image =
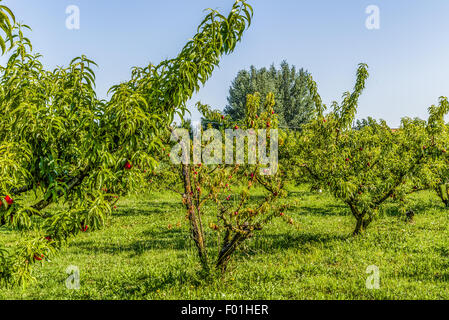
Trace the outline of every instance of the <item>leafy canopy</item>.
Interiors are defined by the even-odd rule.
[[[311,182],[318,188],[329,191],[337,198],[346,203],[357,222],[354,234],[360,233],[369,225],[384,202],[392,198],[404,203],[407,194],[414,190],[413,180],[422,175],[427,164],[433,161],[431,154],[443,148],[447,149],[447,135],[445,135],[443,116],[448,112],[448,100],[442,96],[439,106],[432,106],[429,110],[430,116],[428,121],[406,118],[402,119],[400,130],[392,131],[384,121],[369,120],[359,129],[351,128],[358,106],[358,100],[365,87],[365,82],[368,76],[367,65],[360,64],[357,73],[357,78],[353,93],[344,93],[342,103],[333,102],[331,111],[325,115],[326,106],[322,103],[316,89],[316,85],[310,76],[310,84],[313,89],[313,97],[316,102],[314,119],[304,127],[303,133],[297,136],[297,142],[293,158],[298,167],[297,180]]]
[[[175,114],[185,115],[187,101],[211,75],[221,56],[232,52],[251,22],[252,8],[244,1],[239,0],[233,6],[229,14],[225,16],[211,9],[199,26],[196,34],[183,48],[178,56],[155,65],[133,68],[130,81],[113,86],[110,90],[111,98],[107,101],[97,99],[95,91],[95,63],[83,55],[74,59],[66,66],[47,71],[40,61],[41,56],[32,52],[31,41],[23,35],[28,26],[17,24],[8,35],[14,46],[7,64],[0,68],[0,107],[4,116],[0,119],[0,168],[5,178],[0,183],[0,194],[4,196],[0,210],[0,228],[8,228],[21,233],[21,242],[7,249],[0,248],[0,259],[4,262],[0,274],[0,282],[6,284],[25,283],[32,279],[31,270],[33,263],[44,261],[69,239],[79,233],[101,228],[107,218],[112,212],[119,196],[146,186],[146,170],[156,167],[156,156],[162,145],[162,138],[172,122]]]

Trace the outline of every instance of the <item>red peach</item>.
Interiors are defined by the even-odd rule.
[[[14,201],[11,197],[7,195],[4,199],[5,199],[8,205],[12,205],[14,202]]]

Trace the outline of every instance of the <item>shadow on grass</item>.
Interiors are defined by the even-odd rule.
[[[328,216],[346,216],[350,215],[350,212],[348,207],[344,205],[334,204],[330,204],[332,205],[327,205],[324,207],[302,206],[301,205],[297,207],[298,211],[303,215],[307,215]]]
[[[134,240],[128,243],[119,243],[115,244],[111,243],[94,241],[90,240],[79,241],[75,246],[79,249],[91,253],[108,253],[117,254],[125,252],[130,254],[132,257],[144,254],[146,251],[159,249],[166,250],[185,250],[191,248],[191,242],[188,234],[181,230],[168,230],[166,231],[151,231],[144,232],[143,238],[147,238],[143,240]]]
[[[432,211],[440,213],[442,210],[443,212],[446,210],[444,205],[441,203],[433,201],[426,201],[424,202],[415,202],[411,204],[410,208],[414,211],[416,215],[425,215]],[[396,203],[388,202],[383,207],[383,211],[381,216],[394,217],[400,217],[405,215],[399,211],[399,207]],[[449,213],[449,210],[446,211]]]
[[[445,212],[449,212],[449,211],[444,205],[442,201],[428,201],[426,202],[422,202],[414,203],[413,208],[413,210],[415,210],[417,214],[424,214],[430,210],[437,210]]]
[[[166,213],[168,211],[177,211],[182,209],[182,204],[177,202],[170,202],[166,201],[160,202],[145,201],[141,201],[136,205],[130,205],[124,204],[120,206],[120,210],[113,215],[116,216],[125,216],[129,215],[136,216],[140,215],[144,216],[150,214]]]
[[[206,285],[205,281],[210,278],[202,277],[193,270],[190,272],[190,268],[187,269],[180,266],[175,270],[167,270],[165,273],[161,274],[145,276],[141,276],[137,278],[138,281],[133,280],[133,281],[124,283],[120,282],[116,283],[117,287],[120,287],[120,294],[123,299],[129,299],[129,297],[146,299],[148,295],[160,291],[172,290],[177,287],[197,287]]]
[[[113,216],[118,217],[136,217],[140,216],[142,217],[152,215],[160,215],[164,214],[168,212],[174,212],[179,210],[179,208],[169,208],[162,206],[155,205],[148,209],[136,209],[124,207],[113,213]]]
[[[311,233],[300,233],[296,234],[270,234],[264,235],[254,240],[250,247],[254,251],[253,254],[257,254],[261,251],[267,253],[277,251],[282,251],[288,249],[298,249],[303,248],[306,244],[309,245],[321,244],[327,247],[332,246],[332,242],[338,242],[347,240],[352,238],[352,235],[348,234],[344,235]]]

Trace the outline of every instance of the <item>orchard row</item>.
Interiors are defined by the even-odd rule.
[[[408,195],[419,190],[433,188],[449,204],[446,185],[447,167],[448,134],[444,119],[449,107],[447,99],[442,97],[438,106],[431,106],[428,121],[404,118],[400,129],[394,132],[382,121],[369,120],[365,126],[356,130],[351,127],[368,74],[368,66],[359,65],[354,91],[345,93],[341,104],[334,103],[329,111],[322,102],[312,77],[307,78],[314,105],[314,117],[301,130],[293,131],[279,129],[273,93],[268,95],[263,106],[258,93],[247,97],[245,118],[238,123],[205,105],[197,104],[202,116],[224,133],[227,128],[252,129],[279,130],[278,168],[274,175],[264,175],[265,165],[258,161],[250,165],[173,164],[170,160],[172,123],[176,114],[183,120],[187,109],[186,103],[207,81],[223,55],[232,53],[252,19],[252,8],[244,1],[237,1],[227,17],[211,9],[200,25],[197,34],[186,44],[177,57],[144,67],[134,67],[130,80],[112,87],[108,101],[98,99],[95,92],[95,63],[84,56],[73,59],[67,67],[46,70],[40,61],[40,55],[33,53],[31,42],[25,35],[29,27],[14,22],[14,15],[5,7],[0,7],[0,28],[6,33],[0,44],[9,56],[8,63],[0,68],[0,104],[3,115],[0,119],[0,159],[2,204],[0,208],[0,228],[5,228],[21,234],[19,243],[0,247],[0,285],[24,285],[33,280],[32,269],[35,263],[44,263],[72,238],[83,232],[96,232],[117,207],[118,198],[134,191],[164,187],[178,194],[190,226],[190,233],[196,248],[202,271],[206,274],[225,271],[234,254],[246,240],[252,237],[272,220],[278,218],[295,227],[295,221],[287,213],[290,204],[285,200],[290,183],[310,183],[315,188],[327,190],[347,205],[356,220],[354,234],[360,234],[366,229],[386,201],[396,201],[405,213],[408,209]],[[208,226],[220,238],[219,252],[208,252],[205,218],[212,208],[216,221]],[[202,141],[202,148],[207,148],[212,141]]]

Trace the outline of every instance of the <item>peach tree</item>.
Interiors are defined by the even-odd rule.
[[[237,124],[217,111],[212,111],[208,105],[197,104],[206,125],[183,135],[174,129],[171,141],[177,144],[171,150],[160,173],[159,181],[164,181],[167,188],[179,194],[186,212],[186,218],[189,222],[190,235],[195,245],[202,269],[207,274],[214,271],[224,273],[233,255],[245,241],[261,230],[275,217],[281,217],[288,223],[294,224],[293,219],[287,216],[285,211],[289,207],[282,199],[286,194],[284,186],[284,172],[282,164],[272,158],[277,152],[277,147],[283,148],[285,134],[277,131],[278,119],[273,109],[275,96],[269,94],[264,105],[260,106],[260,95],[248,95],[246,117]],[[217,252],[210,252],[206,241],[219,238]],[[192,140],[200,132],[200,137]],[[237,141],[234,145],[234,134]],[[263,153],[267,158],[260,157]]]
[[[406,118],[402,118],[400,130],[393,130],[383,121],[370,120],[359,130],[351,128],[357,110],[359,98],[365,87],[365,82],[368,76],[367,65],[360,64],[357,73],[357,79],[353,93],[345,92],[341,105],[334,101],[331,111],[325,114],[326,107],[322,102],[313,79],[309,78],[315,102],[315,112],[313,120],[305,126],[304,131],[299,134],[293,158],[297,167],[297,181],[308,182],[323,190],[327,190],[337,198],[346,204],[357,222],[352,234],[357,235],[364,231],[373,220],[381,207],[387,200],[394,200],[401,204],[405,202],[408,194],[418,189],[412,181],[424,173],[433,153],[442,148],[443,117],[448,112],[448,103],[446,98],[441,98],[439,106],[432,106],[429,110],[430,116],[428,121]],[[406,206],[400,206],[403,211]]]
[[[0,107],[4,116],[0,119],[0,169],[2,173],[0,184],[2,199],[0,210],[0,226],[21,234],[19,242],[0,247],[0,283],[5,284],[24,284],[33,278],[31,272],[34,263],[43,263],[74,235],[101,228],[115,207],[118,197],[141,187],[148,171],[156,165],[162,137],[173,121],[175,114],[184,115],[188,99],[208,80],[222,55],[231,53],[251,21],[252,9],[245,1],[237,1],[227,17],[212,9],[199,26],[196,34],[183,48],[178,56],[155,65],[134,68],[130,80],[112,87],[109,101],[98,99],[95,92],[95,63],[84,56],[73,59],[68,67],[45,70],[38,54],[33,54],[31,42],[24,34],[28,26],[16,24],[8,34],[5,42],[10,41],[13,45],[7,64],[0,68]],[[0,15],[0,27],[4,30],[5,20],[4,15]]]
[[[413,192],[424,190],[433,190],[439,197],[447,209],[449,206],[449,160],[447,151],[449,147],[449,133],[448,126],[445,125],[443,117],[438,117],[440,118],[431,121],[437,122],[437,125],[429,126],[427,132],[431,141],[431,148],[426,148],[426,154],[429,160],[418,175],[416,175],[412,181],[413,187]],[[441,103],[443,104],[447,103],[442,97]]]

